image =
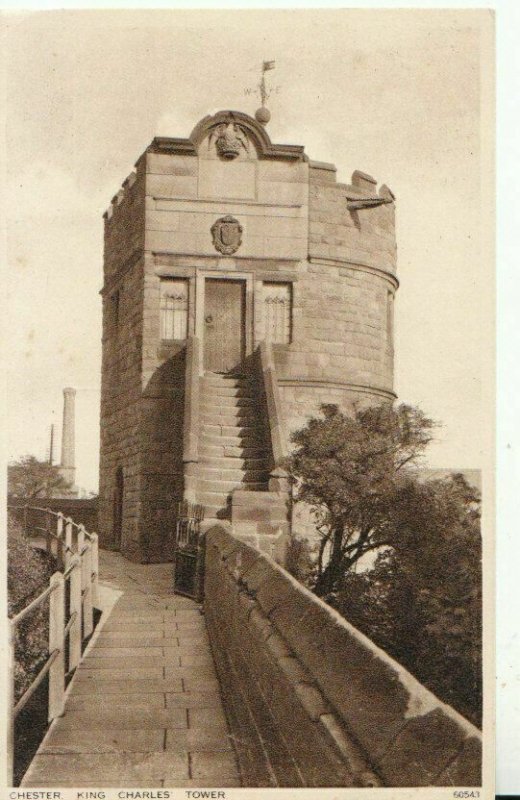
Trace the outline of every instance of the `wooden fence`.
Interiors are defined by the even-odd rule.
[[[96,533],[88,533],[83,525],[78,525],[71,519],[49,509],[32,506],[18,507],[13,510],[24,526],[24,533],[45,538],[47,552],[56,558],[58,569],[50,578],[48,586],[25,607],[9,619],[9,682],[8,779],[12,786],[14,750],[14,728],[16,717],[25,706],[48,673],[48,722],[63,714],[65,702],[65,676],[77,667],[82,657],[83,641],[92,634],[94,627],[94,609],[98,604],[98,538]],[[18,624],[48,598],[49,600],[49,652],[47,660],[23,695],[15,703],[15,684],[14,680],[16,628]]]

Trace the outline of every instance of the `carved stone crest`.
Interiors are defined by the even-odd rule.
[[[248,152],[249,145],[247,136],[240,126],[231,122],[223,122],[212,133],[209,140],[210,146],[214,139],[217,152],[222,158],[230,160],[236,158],[240,153],[242,149]]]
[[[213,243],[217,251],[225,255],[231,255],[237,251],[242,242],[241,236],[243,229],[237,219],[230,215],[226,215],[215,222],[211,228]]]

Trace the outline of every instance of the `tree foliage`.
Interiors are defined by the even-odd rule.
[[[385,406],[358,410],[352,418],[342,415],[335,406],[322,406],[322,417],[310,420],[306,427],[292,436],[296,447],[288,465],[295,482],[296,498],[311,505],[320,537],[314,571],[307,570],[309,586],[396,659],[441,698],[478,724],[481,711],[481,547],[479,495],[460,474],[439,480],[421,481],[411,466],[424,451],[431,438],[434,423],[418,410],[402,405],[395,409]]]
[[[358,410],[353,417],[344,416],[335,405],[322,405],[322,418],[312,418],[306,427],[292,435],[296,447],[288,463],[288,469],[296,483],[296,498],[309,504],[313,511],[321,538],[318,556],[315,592],[321,596],[334,592],[343,575],[368,553],[391,545],[395,536],[395,516],[403,486],[407,480],[405,467],[417,459],[430,441],[434,423],[419,410],[402,404],[396,409],[384,405]]]
[[[340,612],[412,672],[435,693],[478,725],[480,721],[482,693],[481,654],[481,544],[478,494],[460,474],[453,477],[424,484],[412,483],[407,487],[407,501],[401,508],[400,533],[392,547],[379,555],[373,568],[360,574],[346,573],[332,602]]]
[[[45,553],[31,547],[25,538],[18,522],[9,514],[8,525],[8,612],[11,617],[29,604],[33,598],[46,588],[50,577],[55,568],[54,560]],[[48,600],[45,600],[16,626],[15,649],[15,694],[16,700],[27,689],[48,656]]]
[[[56,493],[67,490],[69,484],[61,475],[57,466],[51,465],[45,461],[41,461],[30,455],[26,455],[8,465],[8,495],[14,498],[33,500],[40,497],[49,497]]]

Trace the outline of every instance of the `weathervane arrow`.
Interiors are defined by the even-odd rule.
[[[270,95],[270,91],[267,90],[265,79],[265,75],[266,71],[273,70],[275,67],[275,60],[263,61],[262,66],[262,73],[259,87],[261,102],[261,107],[255,112],[255,119],[263,125],[266,125],[270,119],[270,113],[266,106],[266,102]]]
[[[265,72],[271,70],[275,68],[275,61],[273,60],[271,61],[264,61],[262,67],[262,75],[261,80],[259,85],[261,100],[262,107],[264,108],[267,100],[270,94],[267,90],[265,79]]]

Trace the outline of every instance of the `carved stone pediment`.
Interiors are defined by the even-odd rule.
[[[214,144],[218,155],[222,158],[227,160],[231,160],[239,156],[242,152],[249,153],[250,146],[247,134],[243,128],[238,124],[232,121],[219,123],[211,132],[208,138],[208,148]]]
[[[206,116],[195,126],[188,139],[161,137],[155,137],[147,152],[208,157],[211,139],[211,157],[231,160],[240,157],[271,159],[281,159],[285,161],[305,161],[304,147],[296,145],[273,144],[264,126],[256,120],[243,112],[227,110]],[[215,137],[220,140],[220,155],[215,142]]]

